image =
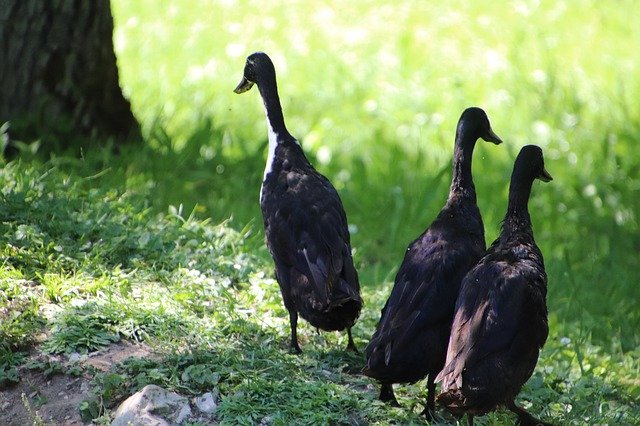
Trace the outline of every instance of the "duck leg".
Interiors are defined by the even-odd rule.
[[[514,400],[508,405],[508,409],[513,412],[518,416],[518,420],[516,424],[523,426],[554,426],[550,423],[548,423],[538,419],[533,416],[524,409],[516,405]]]
[[[355,352],[357,355],[359,352],[355,344],[352,336],[352,332],[350,326],[348,329],[347,327],[348,339],[348,344],[346,349]]]
[[[294,354],[298,354],[302,353],[298,343],[297,334],[297,322],[298,316],[295,310],[291,309],[289,312],[291,332],[290,352]]]
[[[428,421],[433,421],[435,418],[435,377],[433,373],[430,373],[428,377],[427,388],[428,392],[427,396],[427,400],[425,408],[421,414],[426,417]]]
[[[467,414],[467,422],[468,426],[473,426],[474,422],[474,415],[471,414]]]
[[[379,398],[381,401],[389,403],[389,405],[396,407],[400,407],[400,405],[395,397],[392,384],[382,383]]]

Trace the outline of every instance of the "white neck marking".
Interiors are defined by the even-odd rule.
[[[260,201],[262,198],[262,192],[267,175],[271,172],[274,159],[275,155],[275,150],[278,143],[278,135],[274,131],[271,125],[267,116],[268,142],[268,149],[267,160],[265,168],[263,177],[263,181],[260,192]]]
[[[278,143],[278,135],[274,131],[268,119],[267,118],[268,138],[268,153],[266,165],[263,177],[263,182],[272,169],[272,165],[275,155],[275,149]]]

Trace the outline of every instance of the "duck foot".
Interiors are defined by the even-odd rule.
[[[356,346],[352,336],[351,328],[347,328],[348,338],[348,344],[346,348],[348,350],[352,351],[357,354],[359,354],[359,352]]]
[[[422,410],[421,415],[425,417],[428,422],[432,422],[436,420],[435,412],[436,411],[428,407],[425,407],[423,411]]]
[[[293,342],[292,340],[289,350],[289,353],[292,354],[297,355],[302,354],[302,351],[297,342]]]
[[[429,373],[427,383],[427,387],[428,393],[425,407],[421,414],[425,416],[428,421],[430,422],[435,420],[435,373]]]
[[[516,424],[520,426],[554,426],[553,424],[546,422],[536,418],[529,413],[524,409],[516,405],[514,401],[508,405],[508,409],[516,414],[518,417]]]
[[[299,346],[297,336],[297,322],[298,316],[296,310],[290,310],[289,313],[290,319],[291,335],[291,339],[289,352],[292,354],[301,354],[302,352]]]
[[[380,393],[379,398],[382,401],[389,404],[390,406],[397,407],[401,407],[397,400],[394,393],[392,384],[382,384]]]

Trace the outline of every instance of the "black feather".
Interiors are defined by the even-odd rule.
[[[534,178],[550,178],[544,167],[541,150],[533,145],[522,149],[516,161],[510,187],[509,204],[500,235],[480,261],[464,278],[456,305],[445,367],[436,380],[442,382],[442,393],[437,400],[455,414],[482,415],[504,404],[517,413],[521,421],[531,418],[523,409],[515,406],[514,400],[523,385],[531,375],[548,334],[546,298],[547,278],[542,254],[534,240],[527,204]]]
[[[353,264],[347,220],[339,195],[328,179],[316,171],[306,158],[298,142],[286,129],[277,91],[275,70],[269,57],[263,53],[254,53],[247,58],[243,79],[236,92],[241,93],[249,89],[252,83],[256,83],[263,99],[270,131],[271,166],[265,172],[260,201],[264,222],[267,245],[275,264],[277,277],[285,306],[290,314],[292,336],[291,345],[292,349],[299,352],[296,332],[298,313],[315,327],[325,330],[349,330],[349,347],[355,349],[350,330],[358,317],[362,306],[357,273]]]
[[[484,228],[476,200],[476,195],[471,173],[471,160],[476,141],[480,137],[499,143],[499,139],[492,131],[486,114],[480,108],[468,108],[461,116],[458,124],[454,149],[452,182],[447,202],[434,221],[423,234],[410,244],[395,279],[394,287],[384,308],[376,330],[366,350],[367,363],[363,373],[382,382],[385,395],[392,394],[389,384],[414,382],[430,375],[432,380],[443,366],[455,302],[463,276],[481,257],[485,249]],[[427,409],[433,409],[433,393],[429,391]]]

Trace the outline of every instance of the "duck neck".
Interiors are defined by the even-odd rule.
[[[306,161],[298,142],[288,131],[285,124],[283,113],[278,94],[275,73],[261,78],[257,83],[262,98],[266,116],[268,135],[268,153],[263,178],[264,182],[274,167],[274,162],[276,159],[276,148],[279,146],[285,146],[298,153],[298,157],[302,157]],[[262,199],[262,188],[260,198]]]
[[[271,77],[273,78],[261,79],[265,81],[258,81],[258,88],[262,98],[269,130],[269,143],[272,144],[272,133],[275,137],[273,143],[277,143],[277,140],[284,140],[290,135],[286,128],[283,114],[277,89],[277,84],[274,76]]]
[[[450,197],[456,194],[465,194],[471,196],[475,201],[475,188],[472,177],[472,157],[477,138],[463,126],[457,129],[454,149],[453,162],[452,182],[450,189]]]
[[[533,181],[530,179],[521,180],[514,176],[511,183],[509,193],[509,199],[507,211],[503,224],[503,233],[506,238],[514,234],[523,235],[532,235],[531,224],[531,220],[528,208],[528,202],[530,197]]]

